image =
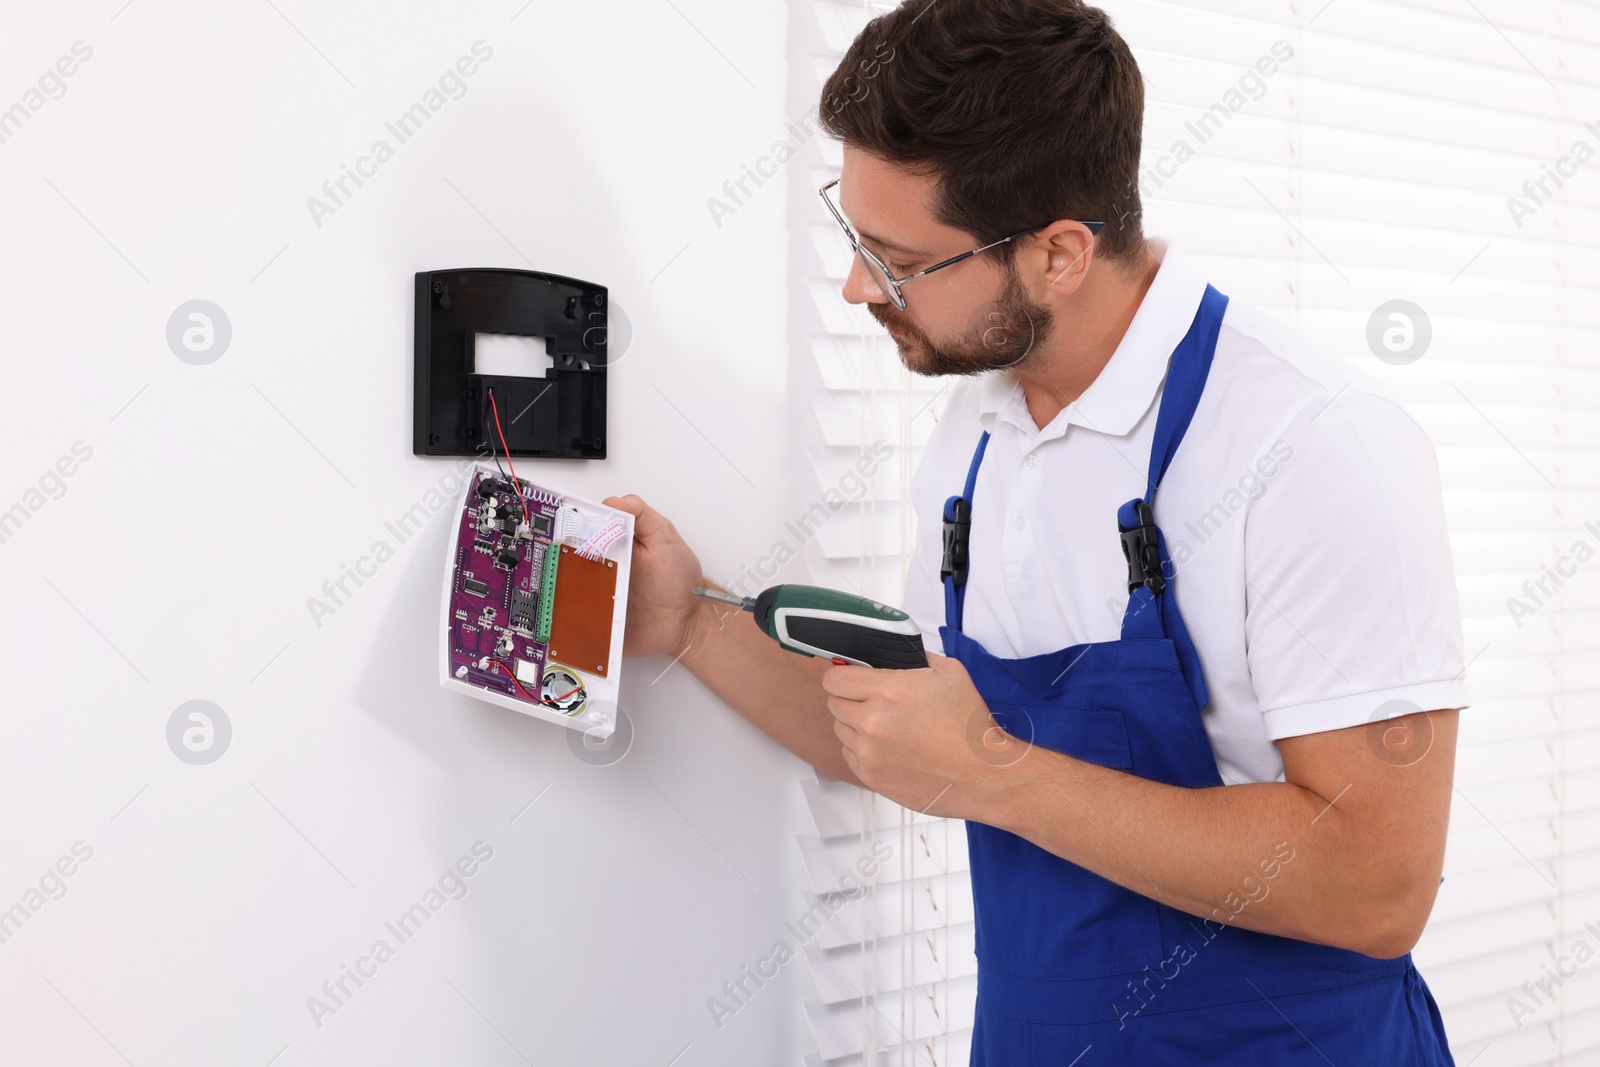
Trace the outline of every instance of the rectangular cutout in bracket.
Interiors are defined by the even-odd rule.
[[[472,371],[481,375],[545,378],[546,372],[555,368],[555,359],[549,349],[549,338],[538,336],[523,336],[487,333],[474,333]]]

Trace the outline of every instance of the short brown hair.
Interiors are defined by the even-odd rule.
[[[1098,251],[1112,260],[1130,257],[1144,246],[1138,181],[1144,101],[1143,81],[1134,57],[1105,12],[1077,0],[909,0],[866,24],[822,89],[822,129],[844,143],[939,181],[934,217],[985,242],[1060,219],[1105,222]],[[1011,263],[1014,242],[993,249],[1000,263]]]

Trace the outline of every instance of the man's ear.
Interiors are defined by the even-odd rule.
[[[1094,235],[1085,225],[1072,220],[1059,220],[1036,234],[1036,247],[1045,253],[1043,283],[1059,295],[1071,295],[1081,285],[1094,256]]]

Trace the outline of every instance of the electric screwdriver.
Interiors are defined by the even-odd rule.
[[[752,612],[759,628],[782,647],[807,656],[885,669],[914,669],[928,666],[919,626],[906,613],[861,596],[803,584],[783,584],[768,588],[752,599],[698,586],[693,591],[696,595]]]

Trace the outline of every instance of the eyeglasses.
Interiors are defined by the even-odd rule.
[[[828,196],[828,190],[839,184],[840,179],[836,178],[820,186],[819,193],[824,203],[841,228],[878,288],[885,293],[898,309],[905,310],[906,303],[901,287],[910,281],[953,265],[981,252],[1045,228],[1041,226],[1031,227],[980,247],[947,259],[901,279],[896,279],[883,261],[859,241],[843,215]],[[1097,237],[1105,227],[1104,221],[1082,222]]]

